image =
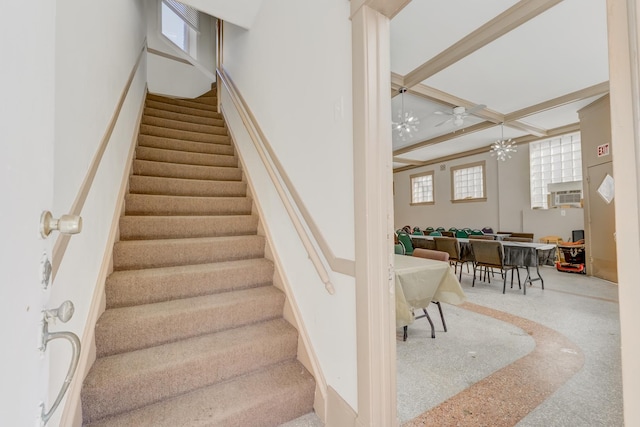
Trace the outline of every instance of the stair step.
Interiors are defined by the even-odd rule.
[[[197,102],[193,100],[174,98],[165,97],[160,95],[151,94],[147,94],[147,100],[151,100],[168,104],[185,107],[206,110],[215,112],[218,108],[214,105],[209,105]]]
[[[194,99],[193,98],[193,102],[205,103],[206,104],[217,106],[217,97],[215,96],[205,96],[203,95],[199,97]]]
[[[138,270],[116,271],[108,276],[105,287],[107,308],[114,308],[153,303],[177,299],[186,298],[272,284],[274,267],[272,262],[264,258],[259,258],[207,264],[191,265]]]
[[[163,127],[144,124],[140,124],[140,134],[163,137],[198,142],[204,142],[226,144],[230,144],[230,137],[227,135],[214,135],[206,133],[177,130]]]
[[[236,167],[225,167],[211,166],[193,165],[145,160],[135,160],[133,166],[133,174],[137,175],[191,179],[225,181],[242,181],[242,171]]]
[[[224,121],[221,119],[210,117],[197,116],[195,115],[178,113],[170,111],[155,108],[145,107],[144,112],[144,116],[149,117],[157,117],[162,118],[206,125],[213,126],[224,126]]]
[[[249,214],[252,210],[252,202],[250,198],[246,197],[204,197],[182,196],[162,195],[140,194],[127,194],[125,197],[125,215],[232,215]]]
[[[190,393],[118,416],[105,419],[88,427],[128,426],[163,427],[188,426],[233,426],[274,427],[313,411],[312,406],[316,383],[306,369],[297,361],[290,361],[275,365],[266,370],[256,372],[236,379],[200,389]]]
[[[246,183],[239,181],[218,181],[187,179],[157,177],[153,177],[137,175],[132,175],[130,179],[130,185],[129,192],[134,193],[158,194],[182,196],[229,197],[241,197],[246,195]]]
[[[169,129],[193,132],[223,135],[228,135],[226,127],[201,124],[186,122],[172,119],[148,116],[144,115],[142,121],[143,124],[167,128]]]
[[[226,144],[206,143],[190,141],[147,135],[139,135],[138,140],[139,147],[146,147],[198,153],[212,154],[229,155],[234,156],[234,151],[233,146]]]
[[[210,166],[238,167],[238,159],[233,155],[198,153],[167,149],[144,147],[139,146],[136,150],[136,158],[140,160],[145,160],[193,165]]]
[[[197,108],[192,108],[168,103],[157,101],[152,100],[147,98],[145,102],[145,106],[151,108],[191,115],[211,118],[222,119],[222,114],[214,111]]]
[[[115,243],[113,257],[114,271],[196,264],[203,264],[207,263],[264,257],[265,241],[263,236],[255,235],[251,236],[236,236],[172,239],[121,241]]]
[[[266,320],[282,317],[284,294],[272,285],[254,288],[136,306],[109,309],[103,313],[96,324],[95,332],[97,357],[101,357],[148,348],[174,341],[199,336]]]
[[[190,216],[124,216],[119,219],[120,240],[163,239],[195,237],[208,237],[242,235],[255,235],[257,232],[258,220],[257,216],[251,215],[216,216]]]
[[[297,332],[285,319],[272,320],[131,352],[97,359],[84,382],[82,400],[88,403],[83,411],[85,422],[131,410],[252,372],[270,365],[294,359],[297,351]]]

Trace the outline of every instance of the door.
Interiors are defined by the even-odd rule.
[[[47,356],[39,351],[38,342],[42,309],[47,307],[50,291],[44,289],[41,283],[42,257],[51,255],[52,239],[41,239],[39,232],[40,213],[52,207],[54,130],[54,83],[55,1],[44,0],[5,1],[0,19],[0,31],[3,36],[3,64],[0,68],[0,91],[3,97],[0,108],[0,189],[2,197],[1,222],[3,227],[0,244],[0,329],[3,350],[0,376],[0,426],[38,426],[40,412],[39,403],[45,400],[48,390]]]
[[[617,259],[615,237],[615,199],[608,203],[597,191],[607,175],[613,177],[612,161],[601,164],[589,167],[587,183],[589,195],[588,226],[589,228],[586,241],[587,251],[586,265],[588,274],[617,283]]]

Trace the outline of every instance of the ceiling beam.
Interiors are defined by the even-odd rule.
[[[412,0],[351,0],[351,16],[353,16],[358,9],[363,6],[366,6],[376,11],[390,19],[391,19],[401,11]]]
[[[410,152],[431,145],[441,143],[460,136],[460,132],[464,132],[464,134],[468,134],[484,130],[491,127],[495,126],[495,124],[490,122],[483,122],[461,129],[455,132],[450,133],[416,143],[393,151],[393,155],[395,156]]]
[[[407,163],[410,165],[397,168],[392,171],[395,173],[440,163],[452,160],[456,160],[462,158],[474,155],[486,153],[490,150],[491,145],[459,153],[449,155],[425,161],[412,161],[408,159],[401,159],[394,157],[392,161],[399,163]],[[575,123],[548,130],[546,137],[538,137],[534,135],[528,135],[514,139],[515,145],[525,145],[533,142],[551,137],[556,137],[576,132],[580,130],[580,122]]]
[[[505,34],[544,12],[563,0],[521,0],[516,4],[480,27],[434,57],[406,75],[404,81],[406,87],[410,88],[425,80],[483,47]]]
[[[505,116],[506,121],[518,120],[524,117],[536,114],[565,105],[595,96],[603,95],[609,92],[609,82],[607,81],[552,99],[548,100],[538,104],[524,108],[520,110],[510,113]]]

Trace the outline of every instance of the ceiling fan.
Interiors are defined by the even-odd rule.
[[[451,117],[435,125],[435,127],[440,126],[449,122],[453,122],[454,126],[459,127],[463,125],[465,118],[471,115],[476,112],[486,108],[486,105],[482,104],[478,104],[469,109],[462,106],[457,106],[453,108],[451,112],[437,111],[433,114],[444,115],[450,115]]]

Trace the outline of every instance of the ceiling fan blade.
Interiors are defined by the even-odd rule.
[[[435,125],[434,127],[438,127],[446,123],[453,121],[454,117],[450,118]]]

